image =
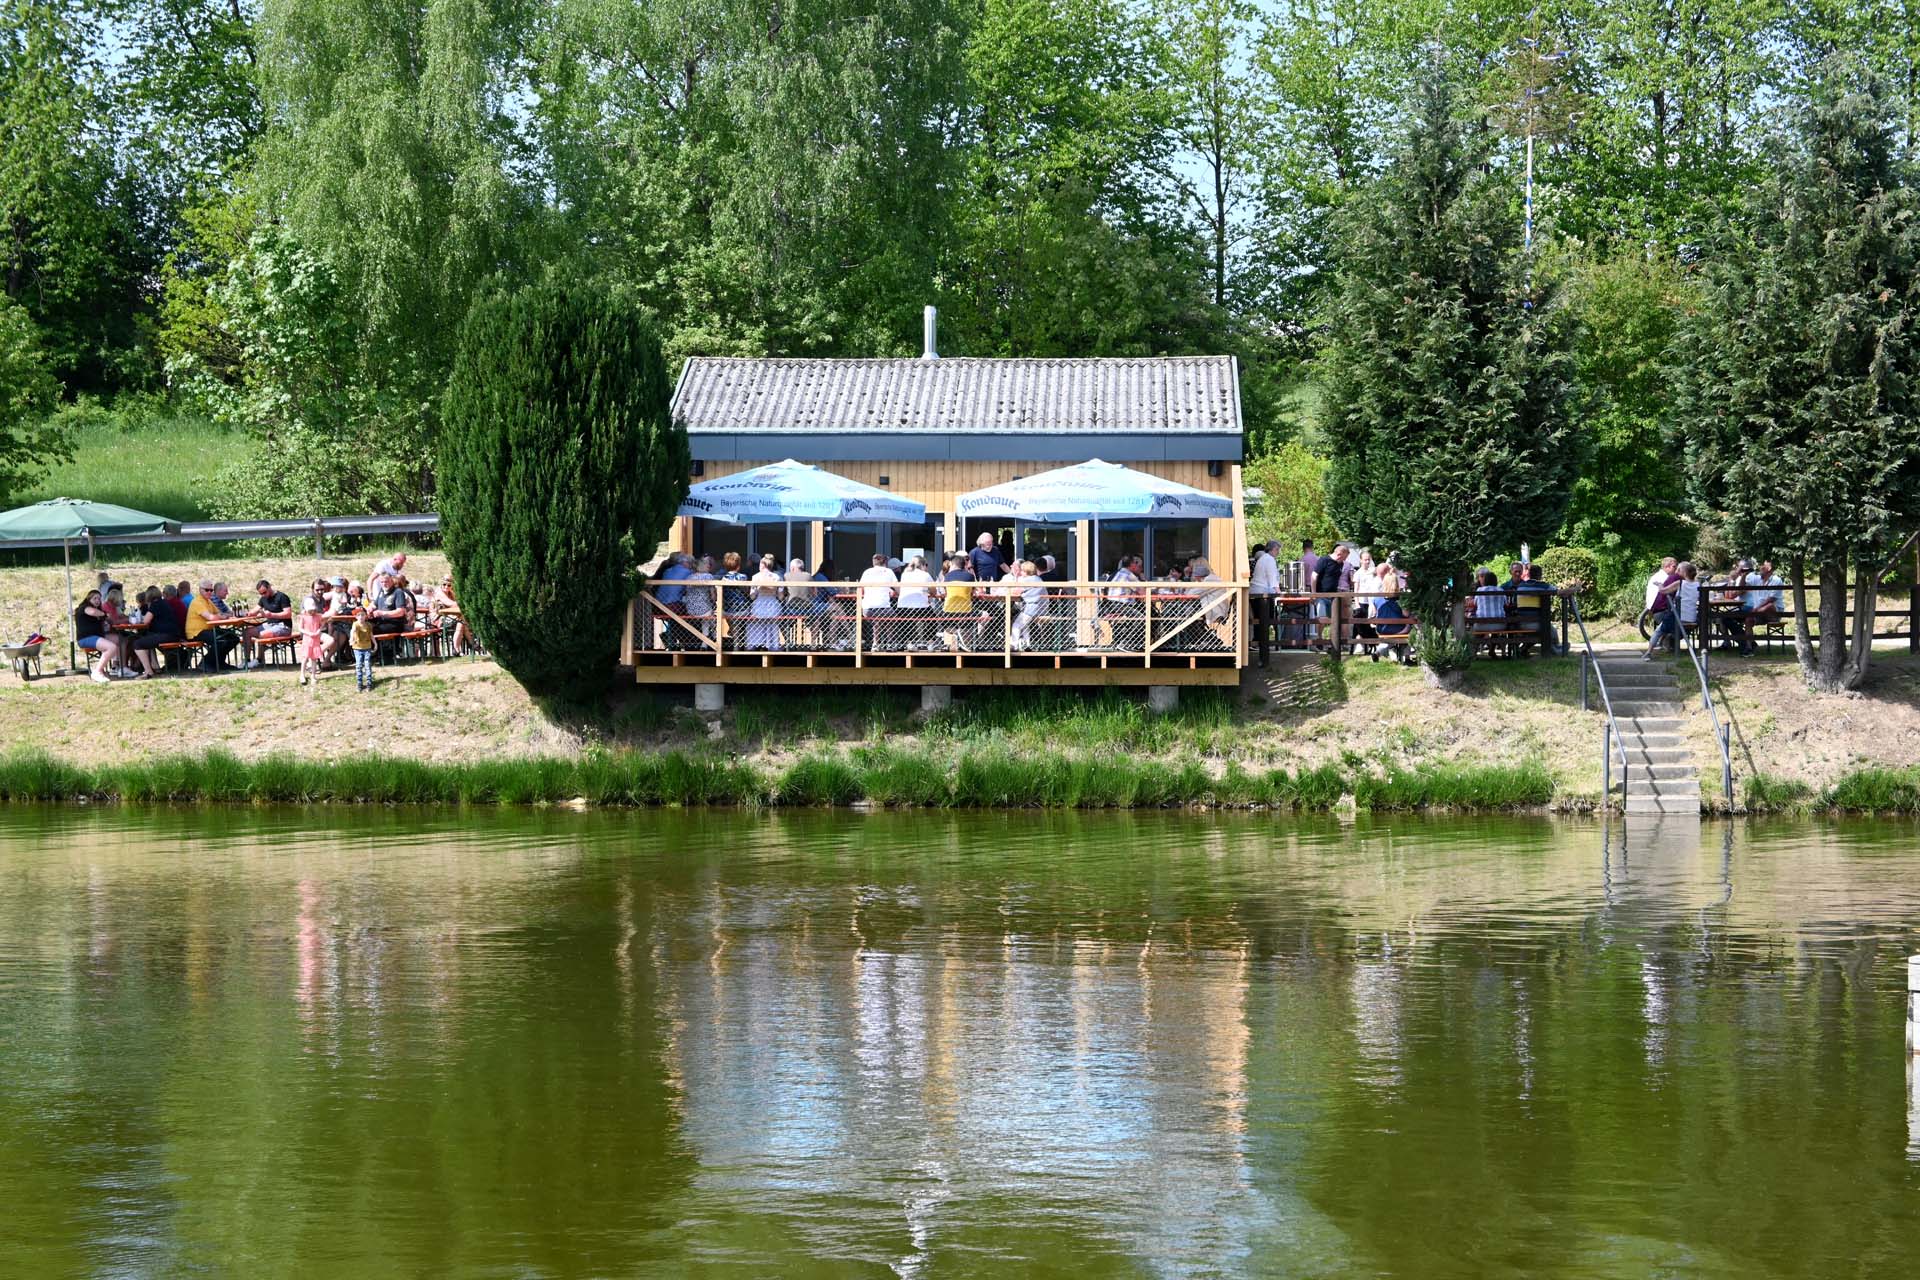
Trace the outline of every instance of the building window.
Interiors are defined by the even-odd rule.
[[[927,556],[932,567],[944,550],[943,541],[944,517],[930,512],[925,522],[919,525],[863,522],[828,522],[825,526],[824,555],[833,565],[832,576],[839,580],[855,580],[871,563],[872,557],[877,554],[903,559],[907,551],[916,550]]]
[[[1175,569],[1183,570],[1192,559],[1206,554],[1208,522],[1204,520],[1133,520],[1106,520],[1099,522],[1096,543],[1098,558],[1096,576],[1103,579],[1112,576],[1124,559],[1138,555],[1144,563],[1144,576],[1150,579],[1165,579]]]

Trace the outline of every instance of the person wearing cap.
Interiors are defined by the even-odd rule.
[[[353,605],[348,588],[348,581],[344,575],[334,575],[320,583],[317,595],[326,624],[326,633],[323,639],[323,661],[330,667],[348,646]]]

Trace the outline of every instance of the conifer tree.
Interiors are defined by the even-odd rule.
[[[462,329],[445,400],[445,421],[439,453],[439,510],[465,618],[501,664],[534,694],[582,703],[604,690],[615,661],[624,605],[638,588],[637,567],[663,536],[686,489],[690,457],[685,432],[671,421],[665,364],[657,337],[636,308],[607,290],[589,285],[544,284],[477,303]]]
[[[1543,546],[1562,521],[1582,457],[1566,411],[1571,366],[1570,333],[1551,282],[1529,281],[1513,184],[1488,164],[1492,134],[1464,118],[1444,65],[1431,64],[1408,105],[1410,122],[1386,170],[1342,210],[1323,367],[1327,385],[1327,432],[1333,455],[1328,484],[1329,510],[1344,535],[1399,554],[1417,616],[1436,624],[1456,609],[1474,561],[1527,539]]]
[[[1751,195],[1744,220],[1729,220],[1711,264],[1705,303],[1678,349],[1675,380],[1694,496],[1702,512],[1723,523],[1737,547],[1790,565],[1799,660],[1811,687],[1830,692],[1859,686],[1868,671],[1878,575],[1886,559],[1920,523],[1920,385],[1916,383],[1916,276],[1920,269],[1920,211],[1911,167],[1898,157],[1896,123],[1881,84],[1855,63],[1837,59],[1823,64],[1785,130],[1774,138],[1768,176]],[[1807,574],[1817,578],[1819,636],[1808,626]],[[1851,582],[1854,613],[1851,629],[1843,617]]]

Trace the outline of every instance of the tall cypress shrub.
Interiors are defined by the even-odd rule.
[[[1443,66],[1430,68],[1409,105],[1409,123],[1386,171],[1348,204],[1340,222],[1335,278],[1321,363],[1327,387],[1327,433],[1333,453],[1328,478],[1328,509],[1344,534],[1399,554],[1417,614],[1431,624],[1445,620],[1473,562],[1526,539],[1543,546],[1562,523],[1583,451],[1566,412],[1571,370],[1571,332],[1551,281],[1528,282],[1517,200],[1510,180],[1488,166],[1492,134],[1458,117],[1459,107]]]
[[[438,475],[438,509],[465,616],[504,668],[535,695],[580,703],[605,689],[622,633],[622,611],[638,585],[637,566],[661,538],[686,490],[690,454],[684,432],[671,421],[665,362],[653,328],[631,304],[597,284],[541,284],[477,303],[463,325],[445,397]]]

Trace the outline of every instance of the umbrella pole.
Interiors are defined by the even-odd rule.
[[[792,522],[788,521],[784,523],[785,545],[785,563],[790,566],[792,559]]]
[[[66,572],[66,583],[68,606],[67,617],[69,625],[69,661],[68,668],[70,672],[75,669],[77,646],[77,634],[75,629],[71,561],[71,550],[70,539],[63,539],[63,561]]]

